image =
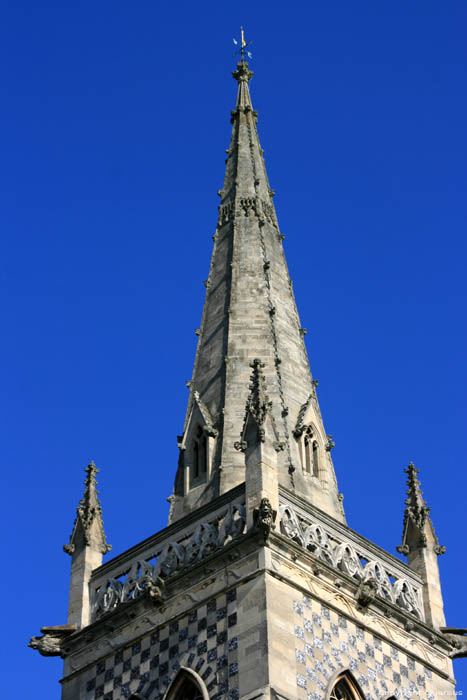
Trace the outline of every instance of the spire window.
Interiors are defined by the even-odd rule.
[[[312,443],[312,455],[313,475],[317,477],[318,477],[319,473],[319,462],[318,445],[315,439]]]
[[[191,459],[192,463],[191,467],[191,486],[194,486],[204,481],[206,477],[207,469],[207,458],[208,452],[207,437],[201,426],[198,426],[191,444]]]
[[[319,448],[313,427],[309,424],[306,428],[303,434],[303,442],[301,448],[302,465],[305,472],[318,478],[319,476]]]

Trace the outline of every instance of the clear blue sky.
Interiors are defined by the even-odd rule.
[[[208,2],[10,2],[3,3],[0,45],[3,103],[1,112],[2,362],[4,612],[2,640],[6,641],[3,698],[59,699],[60,660],[41,658],[25,645],[41,626],[65,623],[70,560],[61,550],[70,533],[87,463],[92,457],[101,468],[100,487],[107,535],[116,554],[164,526],[177,462],[176,435],[181,432],[203,299],[230,126],[229,115],[235,99],[233,44],[241,23],[254,43],[252,98],[259,115],[259,129],[294,286],[326,427],[336,441],[334,460],[350,526],[394,553],[401,537],[406,465],[411,458],[421,469],[422,484],[441,543],[448,547],[440,562],[448,625],[467,626],[465,533],[466,503],[466,242],[467,4],[462,0],[353,0],[228,3]],[[456,662],[460,690],[467,694],[467,660]]]

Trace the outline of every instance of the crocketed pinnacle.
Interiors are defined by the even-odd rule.
[[[304,333],[296,307],[273,201],[274,191],[270,188],[257,129],[257,112],[253,109],[249,86],[253,74],[243,59],[232,74],[238,84],[235,108],[231,113],[232,133],[227,155],[223,188],[218,191],[220,203],[209,276],[206,282],[206,296],[192,378],[183,435],[179,436],[180,458],[171,504],[170,523],[245,481],[245,455],[234,447],[241,435],[249,389],[252,360],[260,362],[269,404],[268,412],[277,431],[277,441],[284,446],[278,456],[278,479],[283,486],[291,488],[340,520],[344,518],[324,429],[303,339]],[[313,423],[313,433],[320,450],[320,476],[314,480],[303,476],[301,448],[293,433],[300,413],[302,422]],[[207,455],[206,480],[202,480],[198,471],[199,453]]]
[[[237,70],[233,71],[232,75],[238,82],[238,90],[236,108],[241,110],[248,107],[252,110],[252,105],[248,85],[249,81],[253,76],[253,72],[249,70],[247,62],[238,62]]]
[[[102,516],[102,508],[98,498],[97,481],[97,473],[100,471],[92,460],[85,469],[86,474],[84,494],[78,505],[76,518],[70,540],[63,548],[66,553],[72,554],[75,550],[81,535],[84,546],[96,547],[103,555],[111,550],[111,545],[107,545]]]
[[[445,552],[445,547],[440,546],[430,517],[430,508],[425,501],[418,476],[420,470],[416,468],[411,461],[408,466],[404,471],[407,475],[407,485],[403,529],[402,544],[397,547],[397,551],[404,554],[408,554],[412,550],[419,547],[426,548],[428,539],[427,534],[427,528],[435,540],[435,548],[437,554],[441,554]]]

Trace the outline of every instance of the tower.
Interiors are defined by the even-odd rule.
[[[444,549],[439,546],[413,464],[408,467],[408,495],[401,552],[408,556],[408,565],[347,527],[331,456],[333,442],[323,423],[289,276],[280,233],[257,131],[257,118],[248,89],[252,74],[242,56],[233,75],[238,84],[236,105],[231,114],[232,129],[205,301],[184,426],[179,439],[179,458],[167,527],[102,565],[102,555],[108,551],[96,488],[96,467],[91,462],[70,543],[65,548],[72,558],[68,624],[46,629],[29,643],[44,654],[64,657],[63,700],[136,698],[149,700],[271,698],[306,700],[406,697],[416,694],[429,700],[440,694],[451,694],[454,682],[450,658],[463,654],[463,635],[445,625],[437,559]]]

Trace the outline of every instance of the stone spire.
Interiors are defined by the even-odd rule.
[[[102,561],[102,556],[111,550],[111,545],[107,544],[102,517],[102,510],[98,496],[96,475],[99,471],[92,460],[85,469],[86,474],[84,495],[79,503],[72,533],[69,542],[63,548],[65,552],[71,555],[72,559],[68,618],[68,624],[76,624],[79,628],[89,623],[89,582],[92,570],[101,565]]]
[[[437,557],[445,552],[446,548],[440,545],[430,516],[430,510],[425,501],[418,476],[419,471],[411,461],[405,471],[407,475],[407,494],[403,525],[402,544],[397,547],[397,551],[407,556],[409,566],[421,575],[423,583],[423,599],[426,620],[436,627],[442,627],[445,623]]]
[[[180,457],[169,518],[171,522],[245,481],[245,455],[234,447],[241,437],[249,386],[251,361],[256,357],[262,364],[262,371],[278,441],[285,445],[277,460],[277,482],[342,521],[344,516],[330,454],[333,444],[324,429],[316,394],[316,381],[312,379],[303,338],[306,331],[301,327],[289,276],[273,201],[274,191],[270,188],[257,130],[257,114],[253,109],[248,84],[253,74],[245,61],[240,61],[233,75],[238,84],[236,107],[231,114],[232,134],[227,156],[223,188],[219,192],[220,204],[204,307],[192,379],[188,384],[190,393],[183,433],[179,438]],[[313,467],[306,452],[313,449]]]

